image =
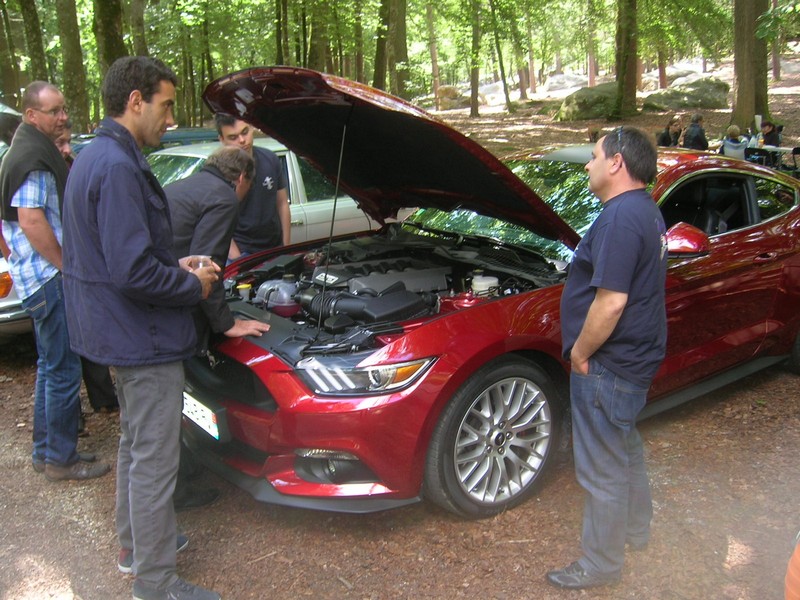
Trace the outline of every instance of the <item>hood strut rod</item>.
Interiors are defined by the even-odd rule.
[[[347,129],[347,124],[351,117],[355,105],[351,104],[350,110],[343,126],[338,164],[334,192],[334,201],[331,219],[329,235],[325,256],[325,270],[322,285],[322,289],[321,293],[323,297],[326,291],[327,283],[327,277],[330,264],[330,258],[332,243],[332,238],[334,234],[334,227],[336,216],[336,210],[338,202],[340,180]],[[319,336],[322,326],[323,315],[321,311],[317,319],[317,330],[315,340]]]

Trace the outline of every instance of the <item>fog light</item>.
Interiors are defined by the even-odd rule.
[[[295,454],[303,458],[323,459],[332,460],[355,461],[359,459],[354,455],[347,452],[324,449],[295,449]]]

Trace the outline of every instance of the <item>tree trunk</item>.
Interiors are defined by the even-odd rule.
[[[309,50],[308,67],[315,70],[332,72],[330,51],[329,24],[330,17],[327,13],[328,4],[316,3],[311,6],[311,34],[309,46]]]
[[[390,0],[381,0],[379,12],[379,21],[376,33],[376,46],[375,61],[372,86],[383,91],[386,85],[387,53],[387,37],[389,29],[390,9]]]
[[[771,51],[772,57],[772,62],[773,80],[780,81],[781,77],[780,50],[782,46],[783,38],[783,28],[779,26],[776,36],[772,43],[772,47]],[[772,10],[776,11],[778,7],[778,0],[772,0]]]
[[[479,117],[479,95],[480,73],[480,41],[481,37],[480,20],[480,15],[481,7],[480,0],[470,0],[472,40],[470,58],[471,58],[470,73],[470,87],[471,91],[470,102],[470,117],[475,118]]]
[[[130,25],[131,35],[133,42],[133,47],[135,55],[140,56],[148,56],[149,54],[146,39],[144,19],[144,13],[146,0],[130,0]]]
[[[407,89],[410,76],[407,43],[407,28],[406,24],[407,0],[391,0],[390,5],[391,14],[389,22],[389,38],[391,45],[390,59],[388,62],[391,79],[393,84],[391,88],[393,94],[403,98],[407,98]]]
[[[123,40],[122,29],[122,9],[120,0],[94,0],[94,16],[93,27],[98,49],[98,60],[103,76],[116,59],[129,55]]]
[[[497,17],[496,0],[489,0],[489,4],[491,13],[495,47],[498,59],[498,64],[500,72],[500,77],[502,84],[507,109],[509,113],[514,113],[516,109],[511,101],[506,78],[500,38],[499,26]]]
[[[770,114],[768,94],[769,74],[769,48],[766,40],[762,38],[757,38],[754,40],[755,46],[755,50],[752,57],[755,61],[755,98],[754,102],[755,108],[755,114],[762,114],[765,118],[769,118]],[[752,0],[754,7],[756,19],[766,12],[769,7],[769,0]]]
[[[510,12],[506,19],[510,29],[512,44],[512,48],[514,55],[514,63],[516,67],[518,78],[519,100],[524,101],[528,99],[527,94],[528,81],[526,61],[524,51],[526,44],[522,36],[519,26],[519,22],[514,5],[507,5],[506,10]]]
[[[49,81],[49,77],[42,39],[42,29],[38,15],[35,0],[19,0],[19,5],[23,20],[25,37],[28,54],[30,61],[29,75],[31,80],[38,80]]]
[[[596,15],[595,0],[587,0],[587,67],[588,87],[595,87],[596,83],[597,64],[596,57],[597,40],[596,27]]]
[[[433,4],[430,1],[426,3],[426,21],[428,36],[429,54],[430,52],[432,71],[432,91],[436,110],[440,110],[440,103],[439,92],[440,80],[438,60],[438,50],[435,29],[435,17]]]
[[[657,53],[658,71],[659,85],[659,89],[666,89],[668,86],[668,81],[666,67],[667,69],[667,62],[666,53],[663,49],[659,49]]]
[[[19,80],[18,63],[11,33],[8,14],[5,0],[0,0],[0,17],[2,21],[0,24],[0,77],[2,77],[2,88],[3,102],[13,108],[19,108],[20,84]]]
[[[525,5],[525,18],[527,33],[528,59],[528,79],[531,93],[536,93],[536,76],[533,46],[533,25],[529,6]]]
[[[275,13],[274,24],[276,47],[276,55],[275,64],[280,65],[285,64],[285,60],[283,51],[284,28],[286,21],[286,16],[283,12],[283,0],[275,0]]]
[[[284,59],[284,64],[288,65],[291,64],[291,58],[289,36],[289,13],[288,0],[278,0],[280,3],[283,21],[283,26],[280,38],[280,42]]]
[[[57,0],[56,4],[59,16],[58,25],[63,57],[63,92],[66,103],[69,108],[74,131],[87,131],[89,120],[89,108],[86,90],[86,77],[83,56],[80,41],[80,35],[76,11],[75,0]]]
[[[636,0],[619,0],[616,39],[616,48],[617,94],[612,114],[612,118],[622,118],[636,114],[637,55],[637,43]]]
[[[754,125],[753,116],[760,113],[766,120],[769,116],[768,104],[766,100],[767,83],[766,76],[766,43],[755,38],[756,18],[766,10],[767,0],[734,0],[734,70],[733,103],[731,122],[745,131]],[[764,71],[763,76],[758,73],[759,70]],[[763,90],[759,91],[759,86],[763,86]]]
[[[355,0],[356,4],[356,14],[354,27],[355,45],[355,78],[357,82],[366,83],[366,77],[364,67],[364,37],[362,16],[363,8],[363,0]]]

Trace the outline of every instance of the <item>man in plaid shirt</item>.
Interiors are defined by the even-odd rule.
[[[109,464],[95,463],[94,455],[82,455],[77,452],[81,371],[79,357],[70,350],[61,276],[62,258],[61,208],[67,176],[67,167],[54,142],[63,132],[68,117],[63,96],[56,86],[38,80],[27,87],[22,98],[23,119],[0,168],[0,194],[3,235],[10,249],[9,264],[11,275],[24,308],[30,314],[34,324],[38,354],[35,396],[32,462],[34,470],[44,473],[49,481],[70,479],[81,480],[102,476],[110,470]]]

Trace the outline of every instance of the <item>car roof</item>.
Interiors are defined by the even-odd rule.
[[[221,146],[221,142],[205,142],[174,146],[169,147],[153,152],[152,155],[166,155],[189,156],[200,158],[206,158]],[[287,150],[285,146],[273,138],[265,137],[258,137],[254,139],[254,146],[268,149],[276,153],[283,153]]]

